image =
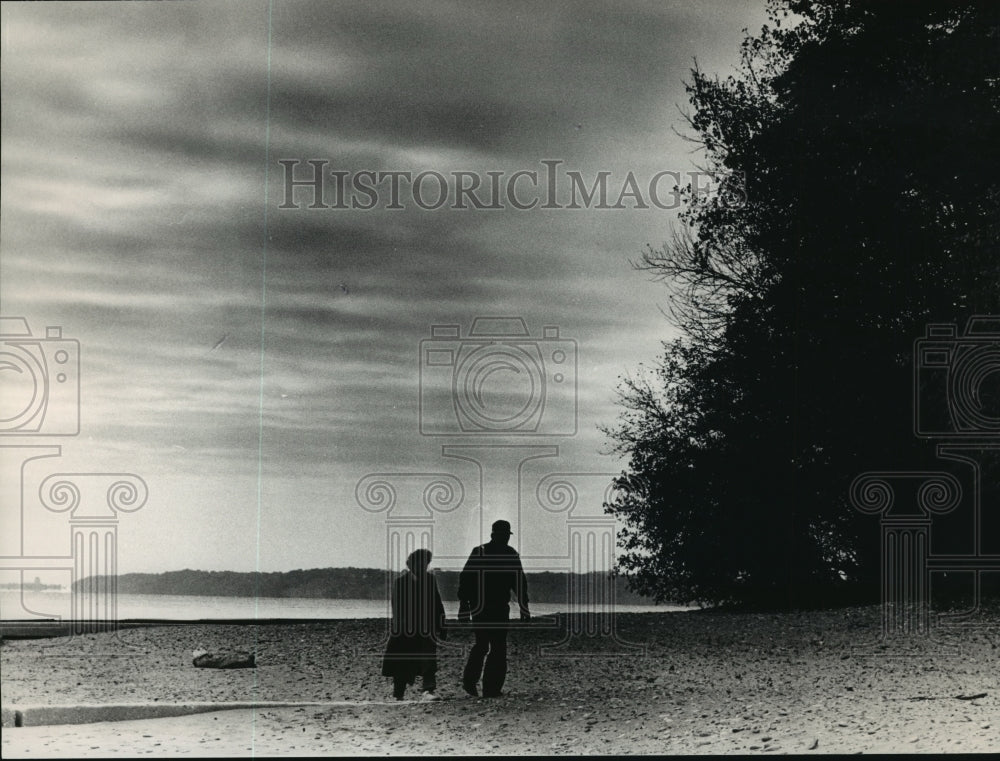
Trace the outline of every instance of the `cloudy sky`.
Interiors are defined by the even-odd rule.
[[[565,556],[568,513],[539,510],[543,492],[560,472],[577,485],[579,515],[598,510],[610,474],[621,468],[596,426],[614,421],[616,378],[655,358],[671,330],[662,313],[666,291],[629,266],[647,243],[661,244],[677,213],[648,203],[648,182],[660,171],[694,171],[700,156],[673,131],[683,131],[684,86],[693,62],[724,75],[733,71],[742,29],[763,24],[762,2],[667,0],[660,2],[323,2],[5,3],[2,7],[2,214],[0,218],[0,312],[27,320],[36,337],[52,325],[79,343],[80,434],[31,437],[5,428],[2,468],[16,475],[26,455],[12,445],[59,445],[62,455],[25,464],[23,496],[8,483],[1,489],[3,534],[25,538],[5,554],[59,553],[67,545],[67,517],[46,512],[37,501],[38,483],[52,472],[135,472],[149,485],[148,502],[119,523],[119,571],[237,570],[386,565],[386,518],[419,514],[423,491],[442,473],[456,496],[433,513],[435,550],[443,557],[463,555],[495,517],[510,519],[526,556]],[[650,209],[628,197],[622,208],[543,208],[545,196],[523,175],[516,186],[521,201],[541,200],[527,211],[499,199],[500,209],[423,208],[403,189],[400,209],[390,209],[386,183],[372,208],[336,208],[334,175],[326,175],[327,209],[310,209],[311,188],[299,188],[287,204],[284,161],[298,161],[296,180],[308,176],[312,159],[352,180],[360,172],[438,172],[455,192],[454,171],[505,185],[516,171],[537,172],[543,189],[547,160],[591,183],[605,171],[612,205],[631,171]],[[521,317],[527,336],[490,336],[486,348],[469,337],[475,317]],[[5,420],[22,414],[23,376],[0,366]],[[58,433],[68,400],[54,380],[36,433]],[[395,514],[362,510],[356,494],[378,501],[380,480],[396,490]],[[480,322],[480,332],[509,333],[518,323]],[[50,366],[59,343],[37,344]],[[439,187],[430,174],[423,195],[433,203]],[[562,175],[559,193],[565,207],[569,175]],[[460,326],[433,337],[432,325]],[[658,185],[665,206],[672,180]]]

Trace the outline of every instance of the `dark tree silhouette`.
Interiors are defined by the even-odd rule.
[[[973,314],[1000,313],[1000,3],[788,1],[771,4],[769,26],[743,42],[740,73],[722,80],[693,69],[689,128],[704,150],[708,169],[727,173],[722,193],[707,198],[687,191],[682,226],[662,250],[648,249],[637,264],[669,284],[672,320],[680,332],[655,368],[622,380],[620,421],[606,430],[616,450],[630,457],[628,467],[616,481],[620,494],[607,508],[625,521],[620,567],[637,591],[664,599],[780,605],[810,604],[865,590],[877,593],[877,527],[848,505],[848,484],[862,470],[924,466],[933,453],[913,436],[913,344],[929,323],[964,322]]]

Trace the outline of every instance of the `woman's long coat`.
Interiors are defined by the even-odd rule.
[[[383,659],[382,676],[404,677],[411,685],[417,675],[425,673],[427,667],[435,665],[437,641],[443,638],[445,612],[434,575],[426,572],[419,575],[406,571],[394,581],[391,600],[392,612],[390,636]]]

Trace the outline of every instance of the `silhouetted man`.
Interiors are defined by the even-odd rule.
[[[463,673],[463,687],[468,694],[478,697],[477,684],[482,676],[483,697],[499,697],[507,671],[506,653],[510,595],[513,590],[519,604],[521,621],[530,621],[526,580],[518,553],[508,545],[511,533],[510,522],[499,520],[492,524],[491,541],[473,550],[459,578],[459,620],[472,621],[475,640]]]

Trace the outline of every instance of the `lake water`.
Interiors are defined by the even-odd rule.
[[[118,619],[153,619],[176,620],[275,618],[286,619],[325,619],[384,618],[389,616],[388,602],[383,600],[292,598],[248,598],[215,596],[119,594],[117,598]],[[39,617],[68,619],[71,614],[69,590],[24,591],[23,596],[18,590],[0,590],[0,620],[24,620]],[[615,605],[616,612],[667,612],[685,610],[689,608],[673,605]],[[531,608],[533,616],[570,612],[571,605],[555,603],[532,603]],[[446,615],[451,619],[457,616],[458,602],[445,600]],[[516,605],[511,605],[512,615],[516,615]]]

